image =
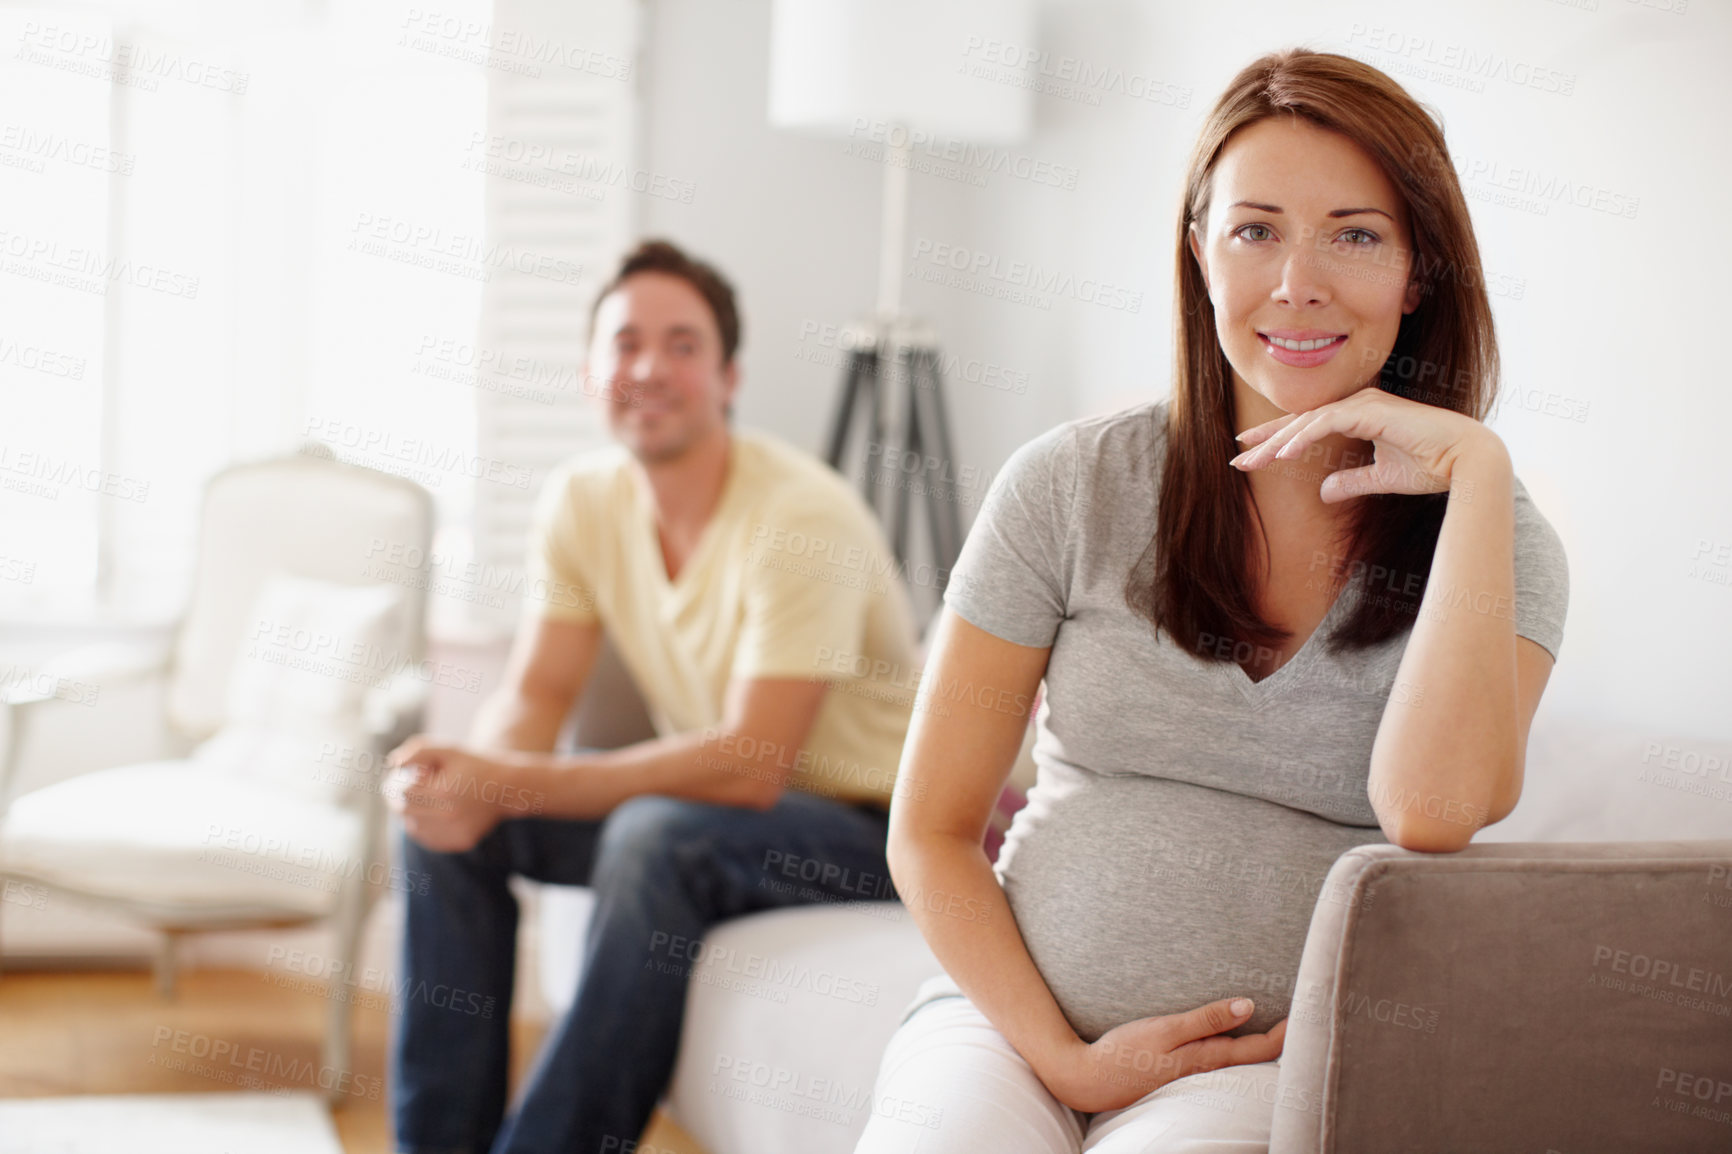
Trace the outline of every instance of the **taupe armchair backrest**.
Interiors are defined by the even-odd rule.
[[[1458,853],[1430,855],[1383,844],[1352,848],[1335,863],[1316,906],[1305,946],[1282,1061],[1269,1154],[1356,1154],[1368,1151],[1578,1152],[1659,1151],[1676,1154],[1732,1151],[1732,839],[1657,842],[1475,843]]]

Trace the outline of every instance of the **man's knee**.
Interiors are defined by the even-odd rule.
[[[498,868],[509,864],[506,860],[510,855],[504,842],[503,822],[485,835],[469,850],[447,851],[430,848],[416,841],[401,824],[395,827],[397,861],[406,872],[415,871],[421,874],[431,874],[451,869]]]
[[[626,866],[641,867],[668,859],[675,847],[690,847],[704,823],[704,812],[714,808],[682,799],[655,795],[639,795],[616,807],[603,823],[598,850],[597,871]]]

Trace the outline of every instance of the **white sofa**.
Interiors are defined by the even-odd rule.
[[[709,934],[689,992],[678,1066],[665,1104],[674,1117],[711,1154],[849,1154],[874,1107],[871,1095],[880,1055],[920,982],[941,970],[912,920],[894,903],[851,903],[765,912],[723,923]],[[1663,733],[1550,716],[1543,708],[1532,732],[1523,801],[1508,819],[1480,834],[1475,842],[1621,842],[1732,838],[1732,743],[1680,740]],[[571,1001],[590,894],[583,888],[541,886],[539,936],[542,994],[555,1013]],[[611,730],[590,745],[610,745],[629,735],[630,709],[597,710],[587,701],[595,726],[578,721],[579,736]],[[590,693],[609,698],[621,690],[605,680],[619,676],[616,666]],[[1025,787],[1032,780],[1026,747],[1016,775]],[[1654,771],[1672,774],[1671,781],[1652,779]]]

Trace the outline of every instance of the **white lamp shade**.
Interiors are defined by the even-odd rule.
[[[769,119],[772,126],[838,134],[858,133],[864,124],[900,125],[942,139],[1008,144],[1027,135],[1031,114],[1031,95],[1021,63],[1034,40],[1034,0],[772,0]]]

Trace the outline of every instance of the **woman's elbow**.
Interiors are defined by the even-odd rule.
[[[900,889],[906,886],[920,884],[920,876],[937,853],[940,860],[949,861],[949,848],[968,844],[970,840],[952,830],[917,822],[905,814],[897,815],[894,805],[886,843],[886,859],[893,882]]]
[[[905,821],[897,821],[893,813],[886,842],[886,861],[894,884],[901,889],[912,882],[921,846],[919,834]]]
[[[1390,842],[1406,850],[1436,854],[1458,852],[1470,844],[1474,833],[1478,827],[1423,817],[1405,816],[1394,822],[1385,824],[1385,834]]]

